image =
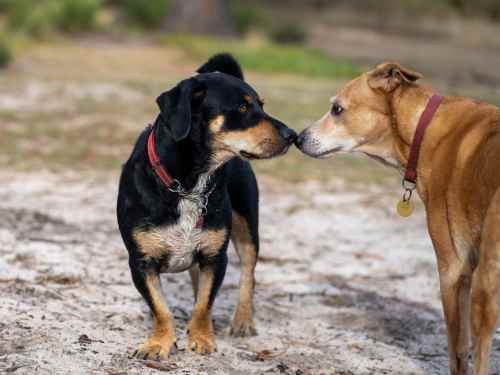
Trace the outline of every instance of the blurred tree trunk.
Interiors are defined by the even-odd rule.
[[[451,0],[450,2],[453,7],[459,11],[459,13],[464,14],[466,10],[466,0]]]
[[[164,30],[175,32],[201,34],[234,35],[235,29],[229,11],[227,0],[173,0],[172,6],[164,26]]]

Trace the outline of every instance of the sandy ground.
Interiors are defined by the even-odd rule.
[[[234,339],[228,336],[228,326],[237,300],[238,262],[232,249],[226,280],[215,305],[214,314],[218,352],[210,356],[200,356],[186,352],[186,324],[193,302],[188,274],[164,275],[164,292],[176,318],[180,352],[163,365],[161,370],[150,368],[151,363],[131,359],[130,355],[146,336],[152,324],[147,307],[133,287],[127,265],[127,255],[116,228],[114,212],[117,176],[39,173],[0,173],[0,372],[20,374],[150,374],[166,371],[176,374],[261,374],[265,373],[308,374],[447,374],[446,343],[433,252],[425,230],[425,219],[421,209],[407,221],[397,218],[392,209],[399,194],[370,186],[364,191],[351,190],[338,181],[320,184],[309,182],[291,187],[266,178],[261,180],[261,258],[257,268],[256,313],[258,337]],[[499,347],[496,342],[493,357],[495,374],[500,370]]]

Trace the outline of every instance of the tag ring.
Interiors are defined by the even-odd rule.
[[[403,198],[402,198],[404,202],[409,202],[412,196],[413,190],[409,189],[405,189],[405,192],[403,194]]]
[[[406,190],[411,190],[411,191],[415,189],[416,187],[416,183],[406,179],[403,179],[402,182],[402,187]]]

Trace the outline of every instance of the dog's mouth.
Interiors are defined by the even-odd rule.
[[[239,151],[239,155],[243,158],[253,160],[259,159],[261,160],[265,159],[269,159],[283,155],[287,152],[290,147],[290,143],[282,147],[278,150],[274,149],[268,151],[260,154],[253,153],[248,151],[241,150]]]
[[[259,159],[262,158],[258,155],[248,152],[244,151],[240,151],[239,153],[241,157],[245,158],[246,159]]]
[[[260,155],[244,151],[240,151],[239,153],[241,157],[247,159],[251,160],[255,160],[259,159],[260,160],[269,159],[280,156],[286,153],[289,147],[284,147],[281,151],[277,152],[262,154]]]
[[[319,153],[314,155],[315,158],[324,159],[325,159],[342,150],[342,146],[338,146],[330,150]]]

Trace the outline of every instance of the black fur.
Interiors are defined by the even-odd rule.
[[[178,210],[179,194],[166,188],[150,166],[147,153],[147,142],[149,135],[153,133],[161,163],[186,191],[190,191],[195,186],[200,176],[209,170],[215,154],[213,135],[209,128],[209,123],[218,116],[224,116],[225,121],[220,131],[225,134],[236,130],[241,134],[262,123],[274,127],[277,139],[274,146],[276,150],[262,157],[269,157],[284,152],[295,139],[295,133],[280,122],[265,113],[256,92],[242,80],[243,75],[237,62],[229,55],[224,54],[215,56],[199,69],[201,74],[180,82],[177,86],[159,96],[157,100],[160,111],[153,126],[147,127],[138,138],[130,157],[124,165],[120,181],[117,206],[117,215],[120,232],[129,253],[129,263],[134,283],[155,314],[150,291],[145,281],[148,274],[156,274],[169,267],[169,253],[156,258],[144,255],[134,237],[134,230],[148,231],[155,228],[168,228],[180,219]],[[224,243],[215,255],[206,256],[194,248],[194,259],[202,271],[208,271],[213,273],[209,305],[211,305],[223,280],[227,262],[226,252],[231,230],[232,212],[238,213],[247,223],[255,249],[258,249],[258,191],[257,182],[249,162],[241,159],[236,151],[234,156],[214,171],[205,190],[209,195],[202,229],[206,231],[225,228],[227,233]],[[240,112],[244,97],[253,98],[244,114]],[[260,157],[243,151],[242,155]],[[224,73],[208,73],[215,70]]]
[[[221,53],[213,56],[203,65],[197,70],[198,73],[202,73],[219,72],[231,75],[244,81],[244,76],[241,68],[239,64],[232,55],[225,53]]]

